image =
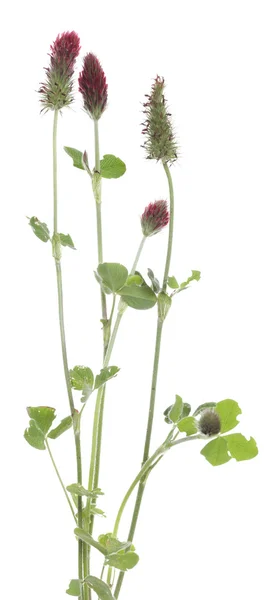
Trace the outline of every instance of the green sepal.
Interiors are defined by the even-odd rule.
[[[219,466],[228,462],[231,460],[231,456],[228,453],[228,445],[226,439],[223,437],[217,437],[209,442],[200,452],[212,466]]]
[[[88,575],[85,579],[85,581],[90,588],[95,592],[98,597],[99,600],[115,600],[114,596],[113,596],[109,587],[105,582],[98,578],[91,575]]]
[[[65,235],[65,234],[60,233],[59,235],[61,244],[62,246],[72,248],[70,249],[75,249],[75,247],[72,239],[70,235],[68,234]]]
[[[220,433],[225,433],[230,430],[234,428],[240,422],[237,420],[237,416],[242,413],[241,409],[236,401],[230,399],[226,399],[217,403],[215,409],[219,415],[221,422],[221,429]]]
[[[241,433],[236,433],[225,436],[223,439],[226,439],[228,450],[233,458],[238,461],[249,460],[253,458],[258,454],[258,450],[256,442],[251,436],[248,441]]]
[[[100,373],[96,376],[94,389],[97,389],[103,385],[109,380],[116,376],[120,369],[118,367],[114,366],[110,366],[104,368],[100,370]]]
[[[187,436],[197,433],[198,429],[198,423],[194,417],[192,416],[187,416],[178,421],[178,425],[177,425],[180,432],[185,432]]]
[[[83,162],[83,153],[80,151],[74,148],[68,147],[65,146],[64,149],[67,154],[73,159],[73,166],[78,168],[82,170],[85,170]]]
[[[73,596],[77,596],[78,598],[81,594],[81,583],[79,579],[74,579],[70,581],[68,589],[66,591],[67,594]]]
[[[29,218],[29,224],[31,227],[35,235],[42,241],[46,243],[50,238],[50,233],[48,227],[45,223],[40,222],[37,217],[33,216],[33,217]]]
[[[198,415],[203,411],[206,409],[214,408],[216,407],[216,403],[214,402],[207,402],[198,406],[198,407],[193,414],[194,417]]]
[[[100,263],[97,269],[97,273],[100,278],[103,285],[109,290],[113,293],[118,292],[125,284],[127,280],[128,276],[128,271],[126,267],[119,263]]]
[[[100,162],[100,173],[103,178],[119,178],[125,173],[126,169],[126,165],[122,160],[115,156],[111,154],[106,154]]]
[[[65,432],[71,428],[73,424],[73,420],[71,416],[65,417],[67,418],[62,419],[58,426],[49,432],[48,437],[52,439],[56,439]]]

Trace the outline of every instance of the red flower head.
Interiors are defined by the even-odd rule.
[[[42,83],[39,92],[42,95],[40,100],[43,106],[43,110],[50,110],[60,109],[71,104],[73,101],[72,88],[73,90],[73,78],[75,62],[80,50],[80,40],[77,34],[73,31],[64,33],[58,35],[55,41],[50,47],[50,64],[48,68],[45,68],[47,78],[45,83]]]
[[[151,236],[157,233],[163,229],[169,222],[170,217],[166,200],[158,200],[153,203],[151,203],[145,208],[144,212],[141,217],[141,221],[142,231],[145,237]]]
[[[100,118],[106,107],[108,97],[107,92],[108,86],[106,82],[106,77],[99,61],[95,55],[90,53],[85,56],[83,64],[83,69],[79,76],[79,90],[83,97],[84,107],[92,119],[97,120]]]

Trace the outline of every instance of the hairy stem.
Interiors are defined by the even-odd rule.
[[[156,337],[151,388],[148,418],[145,441],[142,465],[148,460],[152,431],[155,406],[157,381],[161,343],[163,323],[158,317],[157,322]],[[170,219],[168,237],[167,252],[165,264],[163,283],[163,291],[166,292],[168,275],[169,271],[172,251],[174,224],[174,194],[171,174],[167,163],[162,163],[168,180],[170,200]],[[132,519],[128,536],[128,540],[132,541],[133,539],[136,528],[141,505],[145,487],[145,480],[140,480],[136,498]],[[117,600],[124,578],[124,572],[120,572],[115,590],[115,597]]]
[[[75,417],[76,416],[70,380],[67,353],[64,319],[63,296],[63,291],[61,265],[60,257],[56,251],[54,255],[55,260],[58,297],[58,306],[60,330],[61,344],[65,379],[67,390],[69,405],[73,422],[76,455],[77,475],[77,479],[78,483],[82,484],[82,470],[81,453],[80,434],[79,430],[75,425],[76,422]],[[57,245],[58,227],[58,201],[57,178],[57,136],[58,110],[54,110],[53,138],[53,189],[54,211],[54,234],[53,239]],[[78,542],[78,575],[81,580],[83,577],[82,551],[83,547],[81,539]],[[78,497],[78,526],[82,528],[82,497]]]

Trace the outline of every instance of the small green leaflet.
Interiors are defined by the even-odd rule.
[[[52,439],[56,439],[57,438],[65,432],[72,427],[73,421],[71,416],[65,417],[67,418],[62,419],[59,425],[49,432],[48,437]]]
[[[191,410],[191,405],[188,403],[184,403],[183,405],[183,409],[182,413],[181,418],[187,417],[190,414]]]
[[[169,418],[172,423],[177,423],[180,418],[182,414],[183,408],[183,403],[182,398],[178,395],[176,395],[175,403],[172,406],[167,414],[168,420]]]
[[[67,235],[60,233],[59,235],[62,246],[69,247],[72,249],[75,249],[73,241],[70,235],[68,233]]]
[[[179,285],[175,277],[173,276],[169,277],[168,278],[168,286],[172,289],[178,289],[179,287]]]
[[[254,438],[250,437],[250,440],[247,440],[242,434],[238,433],[228,435],[223,437],[227,443],[227,447],[232,457],[238,461],[248,460],[254,458],[258,453],[258,449]]]
[[[85,496],[91,498],[96,498],[100,495],[103,495],[103,492],[98,488],[94,490],[90,491],[86,490],[81,484],[75,483],[66,487],[67,491],[68,491],[72,494],[75,494],[79,496]]]
[[[186,432],[187,436],[197,433],[198,429],[198,424],[195,418],[191,416],[187,416],[178,421],[178,428],[180,432]]]
[[[37,407],[28,407],[27,410],[30,420],[29,427],[24,431],[24,437],[29,444],[35,448],[41,450],[45,450],[46,447],[44,442],[45,436],[48,432],[50,428],[55,417],[55,409],[50,407],[42,406]]]
[[[192,270],[192,275],[185,281],[179,285],[175,277],[173,276],[168,278],[168,284],[170,288],[175,289],[177,293],[187,288],[188,285],[193,281],[199,281],[201,276],[201,272],[200,271]]]
[[[112,533],[108,533],[106,534],[101,534],[98,538],[99,543],[106,548],[108,554],[111,554],[128,548],[133,549],[130,541],[122,542],[120,542]]]
[[[141,275],[137,274],[133,274],[135,275],[131,275],[127,278],[126,285],[129,286],[133,284],[140,285],[143,283],[143,279]]]
[[[78,365],[69,371],[71,385],[75,390],[79,390],[83,392],[81,399],[81,402],[85,402],[91,394],[93,390],[94,376],[92,370],[88,367]]]
[[[118,367],[114,366],[110,366],[104,368],[100,370],[100,374],[97,375],[95,379],[95,384],[94,389],[97,389],[103,385],[110,379],[116,376],[116,375],[120,369]]]
[[[113,293],[115,293],[123,287],[128,277],[128,271],[125,266],[124,266],[119,263],[100,263],[97,269],[97,273],[100,278],[103,285],[107,288]]]
[[[115,600],[114,596],[113,596],[109,587],[105,582],[91,575],[90,575],[85,578],[85,581],[91,589],[95,592],[99,599],[100,600]]]
[[[136,553],[132,551],[128,551],[128,552],[108,554],[105,558],[105,565],[111,566],[118,569],[122,571],[126,571],[133,568],[139,562],[139,557]]]
[[[149,267],[147,272],[149,279],[150,279],[152,284],[152,288],[155,293],[159,293],[161,289],[160,286],[160,284],[158,280],[155,276],[153,272]]]
[[[157,300],[156,296],[151,288],[144,282],[140,285],[133,284],[128,286],[127,284],[122,288],[118,292],[128,306],[138,310],[144,310],[152,308],[156,304]]]
[[[230,430],[234,428],[239,422],[237,416],[242,412],[237,402],[231,399],[227,399],[217,403],[215,409],[219,415],[221,420],[221,433],[225,433]]]
[[[41,241],[46,242],[51,239],[50,238],[50,233],[48,227],[45,223],[40,222],[37,217],[34,216],[29,219],[29,224],[31,227],[34,233]]]
[[[228,449],[226,440],[222,437],[217,437],[204,446],[200,453],[201,453],[212,466],[218,466],[226,463],[231,460],[231,456],[228,453]]]
[[[122,160],[115,156],[111,154],[106,154],[100,162],[100,173],[103,178],[119,178],[125,173],[126,169],[126,165]]]
[[[82,170],[86,170],[84,169],[83,158],[83,153],[80,151],[74,148],[68,147],[64,147],[65,152],[73,159],[73,166],[78,168]]]
[[[73,596],[80,596],[81,594],[81,587],[80,580],[78,579],[74,579],[70,581],[68,589],[66,591],[67,594]]]

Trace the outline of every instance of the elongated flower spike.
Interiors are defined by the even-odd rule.
[[[147,237],[151,236],[161,231],[169,222],[170,217],[166,200],[158,200],[153,203],[150,203],[145,209],[141,217],[141,224],[143,235]]]
[[[55,41],[50,47],[50,63],[49,67],[45,68],[46,74],[46,82],[41,84],[39,91],[41,96],[40,101],[42,105],[42,111],[63,109],[61,108],[68,106],[73,102],[73,78],[75,62],[80,50],[80,40],[78,35],[74,31],[62,33],[58,35]]]
[[[90,53],[84,57],[83,65],[83,69],[79,76],[78,83],[79,81],[79,90],[83,97],[84,107],[85,109],[93,120],[99,120],[103,113],[107,105],[108,94],[107,93],[108,87],[105,74],[97,57],[94,54]]]
[[[145,127],[141,132],[147,137],[144,143],[144,147],[147,153],[147,158],[152,159],[161,160],[166,163],[168,162],[172,163],[178,158],[177,151],[177,145],[171,121],[171,115],[168,111],[167,103],[164,96],[164,78],[157,76],[152,87],[150,95],[146,95],[147,100],[143,105],[145,110],[146,120],[141,124]]]

